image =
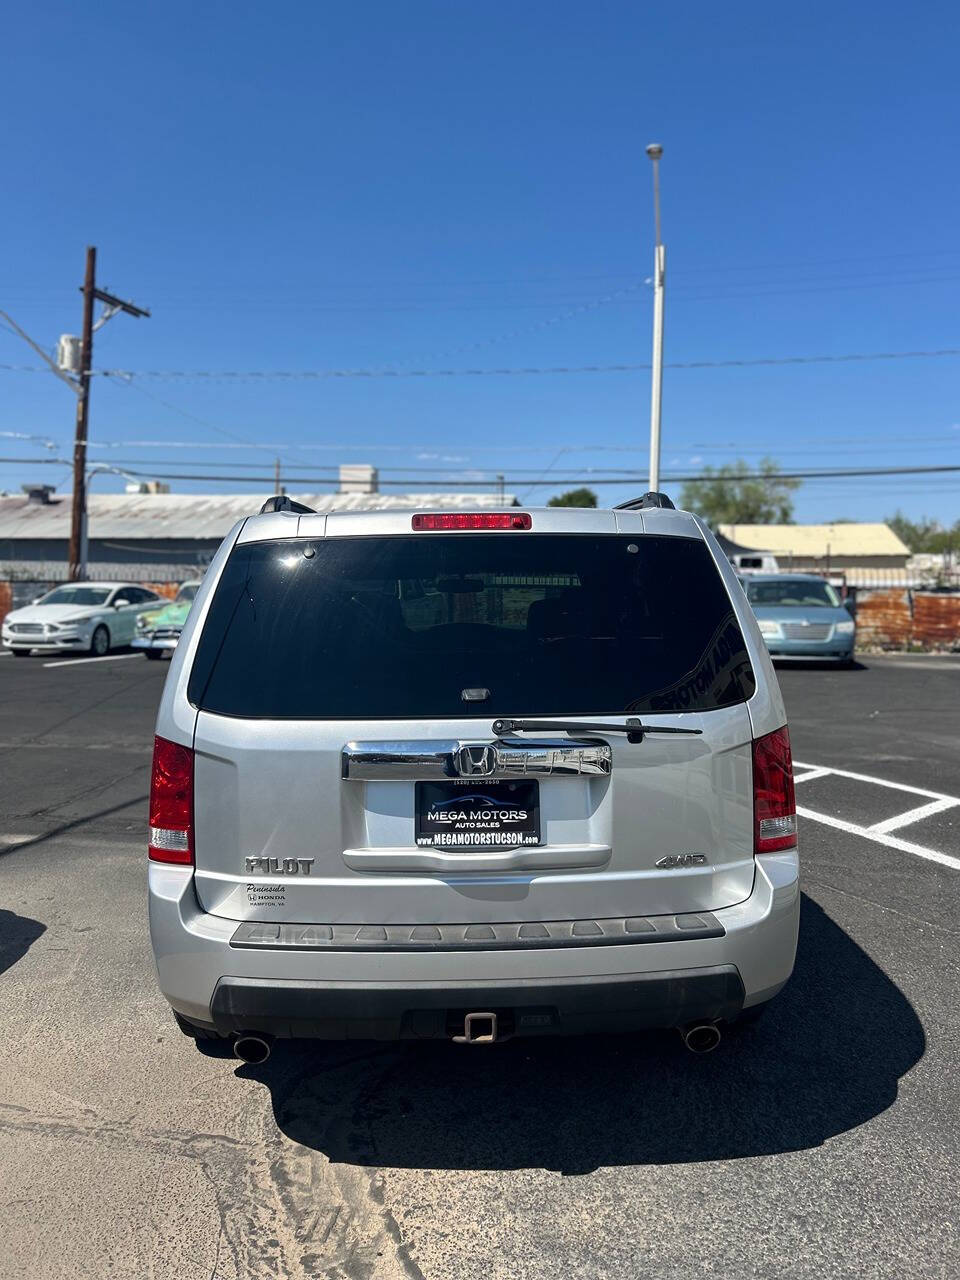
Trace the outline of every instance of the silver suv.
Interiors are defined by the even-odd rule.
[[[758,1013],[789,979],[795,959],[799,906],[796,818],[789,739],[779,687],[753,613],[722,550],[700,520],[651,494],[626,508],[316,514],[284,497],[232,528],[205,576],[170,666],[159,712],[150,805],[149,908],[159,983],[183,1031],[197,1038],[229,1037],[245,1061],[263,1061],[274,1037],[498,1039],[518,1035],[677,1026],[691,1049],[712,1049],[724,1024]]]

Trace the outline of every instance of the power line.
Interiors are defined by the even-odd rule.
[[[273,283],[270,298],[237,291],[231,286],[192,292],[153,290],[168,307],[210,307],[233,306],[256,302],[260,307],[271,304],[285,308],[301,306],[327,310],[388,309],[385,299],[352,298],[350,294],[398,290],[402,296],[390,299],[401,306],[444,305],[444,298],[419,298],[415,295],[422,290],[469,290],[505,286],[517,289],[552,287],[566,288],[569,283],[584,281],[622,281],[634,275],[636,268],[632,265],[624,270],[595,273],[566,273],[556,276],[544,271],[527,277],[414,280],[327,281],[314,283],[315,294],[279,288]],[[745,274],[760,275],[785,272],[802,273],[802,283],[818,285],[809,275],[829,267],[843,268],[862,264],[883,267],[882,271],[833,271],[825,278],[827,289],[835,282],[856,282],[877,279],[882,283],[896,283],[901,276],[936,273],[932,280],[945,279],[943,272],[957,270],[957,263],[938,264],[933,260],[958,257],[959,249],[795,260],[787,262],[742,264],[732,267],[716,265],[694,265],[677,271],[674,289],[701,289],[705,278],[735,275],[740,282]],[[34,289],[25,284],[4,289],[6,296],[58,300],[66,297],[66,290]],[[549,306],[564,302],[562,297],[546,298],[538,305]],[[615,291],[619,294],[640,288],[641,281]],[[329,299],[330,292],[348,291],[347,298]],[[901,266],[883,266],[889,263],[908,263]],[[721,279],[714,287],[727,287]],[[481,300],[486,305],[497,305],[489,300]],[[470,292],[463,299],[475,298]]]
[[[513,376],[536,375],[583,374],[650,371],[650,363],[615,364],[570,366],[549,366],[449,369],[355,368],[288,371],[280,370],[138,370],[102,369],[90,371],[95,376],[125,379],[194,380],[211,381],[224,380],[281,381],[341,379]],[[862,363],[960,356],[960,348],[949,347],[937,349],[862,353],[669,362],[664,366],[676,370],[800,366],[816,364]],[[0,364],[0,371],[47,372],[39,366]]]
[[[824,468],[799,471],[779,471],[772,473],[749,471],[740,473],[733,479],[750,479],[818,481],[828,479],[876,478],[960,473],[960,463],[912,467],[844,468]],[[130,471],[131,475],[141,479],[182,480],[194,482],[272,484],[273,475],[242,476],[204,473],[164,473],[153,471]],[[590,473],[564,477],[562,484],[583,483],[591,486],[644,484],[646,477],[644,472],[597,476]],[[381,487],[423,489],[436,488],[437,481],[404,478],[380,481]],[[715,473],[665,475],[663,483],[710,483],[718,478]],[[33,458],[29,459],[0,457],[0,464],[15,463],[22,465],[64,465],[65,460],[57,458]],[[462,488],[488,488],[491,480],[458,477],[452,474],[448,482]],[[526,487],[556,487],[558,480],[554,479],[519,479],[519,484]],[[331,484],[330,476],[307,476],[298,478],[300,484]],[[505,484],[512,484],[511,475],[505,475]]]
[[[538,367],[504,367],[489,369],[333,369],[329,370],[221,372],[203,371],[147,371],[143,372],[98,370],[102,376],[145,377],[153,378],[270,379],[376,378],[505,376],[650,371],[650,363]],[[871,353],[851,353],[847,354],[669,362],[664,367],[681,370],[721,368],[767,367],[831,363],[873,362],[908,359],[954,357],[960,355],[960,348]]]
[[[806,294],[811,295],[878,289],[887,289],[932,284],[952,284],[960,279],[960,275],[940,273],[936,277],[907,279],[886,279],[870,283],[796,285],[782,288],[744,289],[732,283],[727,286],[706,286],[715,290],[710,292],[684,292],[681,300],[685,302],[719,301],[800,295]],[[695,289],[694,285],[687,285],[686,289]]]
[[[356,442],[308,443],[303,444],[246,442],[229,444],[205,441],[140,440],[98,441],[91,440],[88,447],[96,453],[98,461],[110,461],[127,466],[142,465],[146,459],[117,457],[116,449],[175,449],[216,451],[248,449],[273,453],[278,449],[308,451],[358,451],[411,453],[428,447],[415,444],[399,446],[370,442],[360,444]],[[788,455],[807,457],[821,445],[828,446],[834,455],[891,453],[906,450],[911,456],[918,452],[952,451],[960,446],[960,432],[918,437],[905,430],[894,437],[859,436],[847,437],[808,437],[804,448],[776,450],[778,458]],[[564,453],[622,453],[644,456],[646,449],[636,446],[567,444],[562,446],[549,471],[559,481],[588,478],[602,468],[583,465],[558,468],[554,465]],[[712,444],[682,442],[673,446],[672,452],[736,454],[769,454],[770,447],[741,446],[733,442]],[[457,472],[456,463],[468,463],[469,457],[450,457],[444,466],[409,465],[377,468],[382,476],[393,473],[447,475]],[[219,458],[214,461],[197,459],[197,465],[240,471],[262,467],[262,462],[233,462]],[[308,462],[288,463],[284,467],[285,472],[327,472],[337,476],[339,467]],[[528,454],[535,451],[531,446],[512,446],[493,443],[480,448],[500,454]],[[58,447],[52,439],[18,432],[0,432],[0,437],[41,442],[52,451]],[[502,463],[487,466],[471,466],[470,472],[495,476],[502,471]],[[512,467],[513,476],[542,475],[545,468]],[[149,460],[153,466],[180,466],[184,459],[154,458]],[[638,474],[635,468],[604,468],[604,473],[631,476]],[[873,441],[862,449],[845,447],[862,441]],[[424,458],[443,456],[421,453]],[[33,460],[24,458],[16,460],[28,463]]]
[[[410,466],[406,467],[377,467],[379,476],[394,474],[447,476],[460,473],[478,476],[486,475],[493,479],[501,473],[498,467],[480,467],[458,468],[453,466],[435,467]],[[339,477],[339,466],[325,466],[312,463],[288,464],[284,469],[284,473],[310,472],[314,474],[327,473],[334,477]],[[263,462],[228,462],[204,459],[195,461],[195,466],[215,466],[224,470],[249,470],[263,467]],[[550,469],[550,474],[562,479],[588,475],[595,469],[590,467]],[[546,469],[541,468],[511,468],[511,474],[515,476],[542,475]],[[602,468],[604,474],[623,474],[631,479],[638,474],[636,468]],[[111,461],[120,466],[144,465],[144,459],[127,459],[109,455]],[[152,466],[178,466],[183,464],[183,459],[154,459],[148,460]]]
[[[468,352],[520,338],[539,332],[608,305],[628,300],[628,296],[647,286],[645,280],[636,282],[548,318],[542,320],[532,325],[499,333],[487,338],[449,348],[428,356],[402,362],[407,366],[413,363],[427,363],[437,360],[442,360]]]
[[[439,447],[436,443],[412,443],[401,445],[387,443],[347,441],[308,442],[247,442],[224,445],[216,442],[217,449],[256,449],[260,450],[293,449],[304,451],[323,451],[366,450],[374,452],[420,452],[421,457],[440,458],[434,451]],[[874,433],[846,437],[833,434],[818,436],[802,434],[806,443],[802,449],[790,450],[775,449],[778,455],[788,452],[807,453],[811,446],[826,445],[832,450],[837,446],[852,444],[869,444],[872,449],[889,445],[912,448],[918,443],[940,442],[960,446],[960,426],[955,432],[921,436],[909,433],[906,427],[892,437],[879,437]],[[91,441],[89,447],[101,449],[130,448],[163,448],[206,449],[213,447],[210,441],[141,440]],[[770,453],[770,446],[741,445],[735,441],[709,442],[676,442],[670,452],[717,452]],[[616,445],[585,444],[578,442],[563,445],[566,452],[605,452],[646,454],[648,448],[644,444]],[[515,446],[495,442],[471,441],[469,446],[472,452],[486,450],[501,453],[528,453],[537,451],[535,445]],[[464,461],[464,457],[453,457],[446,461]]]
[[[640,473],[636,467],[564,466],[549,465],[544,467],[509,467],[509,474],[516,477],[549,474],[557,479],[584,478],[596,473],[634,477]],[[448,476],[452,474],[497,475],[503,473],[503,465],[496,463],[492,465],[460,466],[452,464],[440,467],[412,465],[408,466],[376,467],[380,477],[395,474]],[[918,452],[937,453],[956,453],[942,445],[912,446],[905,445],[898,450],[862,449],[833,451],[842,456],[845,465],[857,465],[847,457],[866,455],[875,459],[879,453],[894,453],[909,462]],[[110,461],[119,466],[142,466],[147,462],[153,466],[180,466],[185,464],[184,458],[128,458],[105,454],[96,461]],[[195,460],[192,465],[202,467],[213,466],[219,469],[241,472],[263,468],[263,461],[235,462],[204,458]],[[284,474],[295,475],[301,472],[339,474],[339,466],[318,464],[313,461],[284,465]],[[812,450],[805,449],[792,451],[777,450],[777,460],[785,456],[798,456],[804,461],[810,458]],[[721,459],[713,459],[710,464],[716,466],[731,465]],[[564,447],[554,461],[571,451]],[[769,449],[743,452],[769,454]],[[674,459],[673,466],[683,465],[680,459]],[[896,456],[890,460],[891,464],[899,460]],[[960,439],[955,446],[960,448]]]
[[[527,485],[530,477],[544,477],[548,475],[557,483],[590,483],[594,475],[603,475],[611,478],[619,476],[628,481],[636,481],[642,473],[635,468],[557,467],[551,464],[545,467],[533,468],[510,468],[509,475],[516,483]],[[397,475],[408,476],[431,476],[454,480],[461,476],[479,480],[486,478],[492,483],[498,475],[504,474],[498,466],[472,467],[459,469],[453,466],[439,467],[410,466],[406,467],[377,467],[380,477]],[[215,467],[222,471],[237,472],[235,479],[244,480],[243,472],[262,470],[263,462],[231,462],[218,459],[200,459],[193,464],[199,467]],[[317,476],[324,475],[329,480],[339,479],[339,467],[303,463],[299,464],[285,464],[283,474],[294,479],[301,473]],[[145,459],[119,457],[107,455],[112,463],[122,467],[144,466]],[[183,459],[153,458],[148,461],[152,467],[183,465]],[[941,446],[928,446],[929,451],[939,451]],[[102,462],[107,458],[93,457],[91,461]],[[562,449],[553,461],[570,450]],[[912,454],[920,450],[914,448],[908,452]]]
[[[231,432],[220,426],[198,416],[167,400],[163,399],[131,379],[127,379],[125,385],[184,418],[217,433],[232,442],[231,447],[241,447],[256,448],[260,447],[244,436]],[[276,453],[277,445],[265,444],[261,447],[272,455]],[[281,456],[281,460],[286,464],[286,459]]]

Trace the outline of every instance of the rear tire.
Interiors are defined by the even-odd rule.
[[[176,1011],[173,1011],[173,1017],[178,1027],[184,1035],[197,1041],[218,1041],[228,1038],[220,1034],[215,1028],[192,1022]]]
[[[157,661],[161,659],[162,655],[160,650],[145,649],[144,651],[145,657],[149,660]]]
[[[104,656],[109,652],[110,644],[110,633],[105,625],[101,624],[95,628],[91,638],[90,651],[92,656],[100,657]]]

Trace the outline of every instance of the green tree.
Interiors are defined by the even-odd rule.
[[[898,510],[893,516],[887,518],[886,522],[914,554],[942,554],[960,550],[960,521],[956,522],[952,528],[945,527],[937,520],[925,516],[915,521],[911,520]]]
[[[755,469],[742,459],[716,468],[708,466],[703,469],[704,480],[686,483],[683,487],[680,500],[681,507],[699,514],[711,524],[767,524],[790,523],[793,512],[793,503],[790,495],[800,486],[800,481],[781,476],[779,464],[771,458],[763,458]]]
[[[598,504],[597,495],[590,489],[586,487],[581,487],[550,498],[547,505],[551,507],[567,507],[596,508]]]

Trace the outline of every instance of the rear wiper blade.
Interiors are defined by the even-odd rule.
[[[641,743],[645,734],[702,735],[701,729],[668,726],[646,725],[638,718],[627,718],[624,724],[598,723],[559,719],[497,719],[492,726],[493,734],[500,735],[516,731],[547,731],[556,730],[574,733],[582,732],[625,733],[629,743]]]

